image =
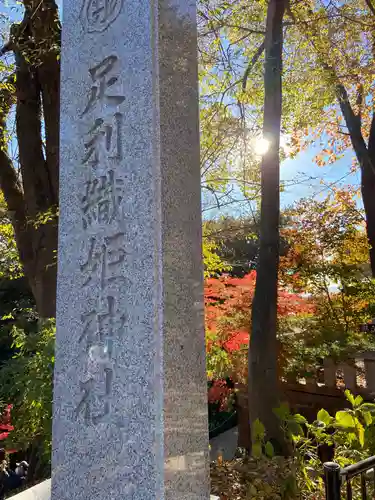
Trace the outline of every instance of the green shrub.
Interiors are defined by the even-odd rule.
[[[13,340],[14,356],[0,367],[0,400],[13,404],[12,415],[12,423],[15,429],[10,434],[5,443],[7,447],[27,451],[30,464],[31,477],[40,479],[50,475],[51,446],[52,404],[54,356],[55,325],[53,320],[39,321],[39,328],[34,332],[27,333],[22,329],[14,327],[11,333]]]

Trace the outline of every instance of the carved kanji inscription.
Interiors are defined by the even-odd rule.
[[[118,81],[118,74],[115,70],[118,62],[118,57],[115,55],[110,55],[94,67],[90,68],[89,71],[92,81],[91,89],[89,95],[87,104],[81,116],[84,116],[98,106],[104,104],[115,107],[121,104],[125,98],[124,96],[114,92],[110,92],[111,87]]]
[[[101,243],[97,237],[91,237],[89,241],[88,253],[85,263],[80,267],[83,274],[83,286],[92,285],[95,280],[98,280],[101,291],[110,283],[116,280],[126,280],[121,274],[122,264],[126,255],[123,245],[124,233],[118,233],[104,238]]]
[[[85,184],[85,195],[81,198],[82,220],[84,230],[95,224],[111,224],[120,214],[120,209],[124,194],[123,195],[124,181],[116,177],[114,171],[110,170],[108,173],[102,176],[88,180]]]

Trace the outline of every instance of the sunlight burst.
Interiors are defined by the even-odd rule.
[[[254,150],[257,155],[262,156],[269,150],[270,145],[270,141],[264,138],[260,138],[256,140],[254,146]]]

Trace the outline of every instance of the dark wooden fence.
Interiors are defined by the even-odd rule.
[[[314,368],[310,367],[308,371],[314,375],[308,378],[281,380],[280,386],[284,401],[288,401],[292,411],[300,413],[311,421],[315,419],[317,412],[324,407],[329,413],[333,414],[337,411],[349,407],[344,392],[348,388],[352,393],[361,395],[365,401],[373,401],[375,397],[375,351],[366,351],[354,355],[343,362],[336,362],[330,358],[325,359],[321,365]],[[248,406],[247,387],[238,385],[238,406],[239,446],[249,449],[250,443],[250,434],[248,422]]]

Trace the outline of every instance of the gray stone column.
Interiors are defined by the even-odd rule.
[[[208,441],[202,279],[199,148],[195,0],[64,0],[62,59],[60,214],[56,359],[54,401],[52,500],[142,500],[205,500],[209,498]]]

